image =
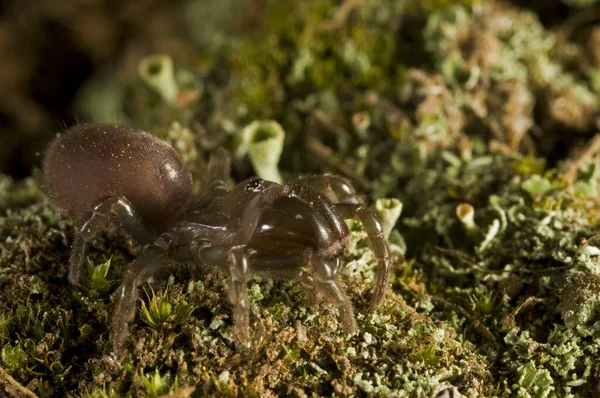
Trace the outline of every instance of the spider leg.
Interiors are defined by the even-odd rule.
[[[230,302],[234,307],[233,312],[233,335],[241,342],[246,342],[249,338],[249,310],[247,301],[248,295],[247,283],[250,278],[250,266],[249,261],[250,253],[247,246],[235,246],[230,249],[230,260],[229,267],[230,273],[228,293],[228,298]]]
[[[231,164],[229,154],[224,148],[219,148],[211,154],[207,168],[207,171],[205,177],[205,181],[206,188],[204,193],[208,195],[217,195],[229,192],[229,188],[226,181],[229,176]]]
[[[351,334],[356,330],[357,326],[352,305],[350,300],[341,286],[339,286],[335,279],[335,270],[337,266],[329,263],[319,255],[313,255],[310,262],[314,273],[314,281],[319,292],[322,293],[326,300],[338,307],[339,313],[339,318],[343,328],[347,333]]]
[[[158,238],[156,242],[148,247],[132,262],[127,266],[120,286],[117,291],[115,300],[116,302],[111,324],[111,332],[113,344],[113,349],[115,353],[120,353],[122,350],[129,333],[128,325],[135,317],[135,313],[138,295],[138,287],[145,282],[162,267],[168,255],[168,250],[170,246],[169,237],[164,235]]]
[[[316,289],[316,285],[315,278],[304,270],[300,270],[300,273],[295,278],[300,282],[304,292],[306,300],[309,305],[313,305],[317,302],[318,296]]]
[[[74,235],[74,239],[69,260],[69,267],[68,278],[69,282],[73,285],[78,285],[83,269],[84,261],[86,253],[86,242],[79,231],[76,231]]]
[[[310,187],[320,192],[334,203],[336,208],[344,218],[352,218],[361,221],[369,237],[369,245],[379,262],[376,281],[375,291],[371,300],[371,309],[376,310],[381,304],[385,295],[389,282],[389,276],[391,265],[391,258],[388,246],[384,236],[381,224],[372,211],[370,211],[357,194],[349,181],[340,176],[332,174],[328,174],[320,176],[306,177],[293,181],[297,184]]]
[[[239,342],[246,342],[249,338],[249,320],[248,293],[247,284],[251,277],[251,272],[267,272],[299,279],[303,285],[314,293],[314,287],[311,276],[307,274],[299,267],[306,262],[306,255],[302,254],[294,255],[258,255],[246,245],[238,245],[228,249],[224,247],[206,247],[200,250],[199,257],[204,262],[210,264],[218,264],[228,260],[230,273],[228,291],[228,298],[233,307],[233,327],[232,334]],[[314,295],[310,296],[310,291],[307,295],[310,300]]]
[[[389,276],[391,268],[391,257],[388,246],[383,233],[383,229],[381,224],[372,211],[368,209],[366,205],[362,204],[336,204],[336,207],[345,218],[352,218],[361,221],[368,235],[369,245],[379,263],[377,271],[375,290],[371,299],[370,308],[374,311],[380,306],[387,291],[389,283]]]
[[[297,199],[307,205],[311,210],[315,225],[315,231],[319,231],[319,236],[317,238],[319,250],[319,254],[325,257],[329,257],[338,253],[342,247],[349,239],[350,233],[346,224],[338,211],[325,196],[315,190],[305,186],[291,183],[288,186],[287,196],[293,198]],[[328,231],[327,236],[318,230]]]
[[[244,342],[249,339],[249,310],[247,302],[247,284],[251,273],[267,273],[285,278],[299,280],[304,290],[309,304],[314,304],[317,299],[317,290],[322,291],[329,301],[337,305],[340,310],[340,317],[345,330],[352,332],[356,327],[352,307],[349,300],[333,278],[335,267],[332,268],[324,262],[316,267],[323,282],[317,282],[317,278],[302,267],[309,264],[311,256],[310,252],[280,254],[255,252],[247,246],[240,245],[232,247],[222,246],[206,246],[199,249],[198,258],[201,263],[216,265],[229,263],[230,279],[229,278],[228,298],[234,307],[233,324],[234,322],[233,334],[239,341]]]
[[[256,254],[251,257],[252,269],[258,272],[269,272],[279,276],[299,280],[304,290],[309,304],[314,304],[317,300],[317,294],[321,293],[328,302],[337,306],[341,325],[347,333],[353,333],[357,327],[351,302],[344,290],[335,280],[337,264],[332,264],[319,255],[309,251],[304,253],[290,254]],[[312,272],[308,272],[303,266],[308,266]]]
[[[233,327],[232,334],[239,342],[246,342],[249,338],[249,315],[247,282],[249,281],[251,276],[250,257],[254,252],[245,245],[229,246],[212,246],[208,243],[199,247],[196,256],[200,263],[215,266],[221,266],[227,264],[229,272],[229,282],[227,294],[230,302],[233,306]]]
[[[75,237],[69,261],[69,272],[68,279],[71,284],[77,284],[80,280],[83,268],[86,251],[86,244],[92,240],[98,232],[108,229],[116,224],[120,224],[135,240],[141,244],[145,244],[150,243],[153,238],[153,234],[149,231],[129,201],[123,197],[113,196],[102,199],[94,208],[90,216],[75,233]]]
[[[347,179],[335,174],[325,174],[323,175],[311,176],[298,178],[292,181],[295,184],[309,187],[317,191],[328,198],[332,203],[362,203],[361,197],[357,194],[352,185]]]
[[[304,294],[309,305],[314,305],[317,301],[317,295],[315,278],[303,267],[309,262],[310,250],[302,253],[289,253],[285,254],[263,253],[255,253],[251,258],[252,270],[258,273],[269,273],[287,279],[294,279],[300,282]]]

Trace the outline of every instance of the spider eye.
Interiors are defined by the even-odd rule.
[[[260,178],[256,178],[251,180],[246,187],[246,191],[253,191],[255,192],[261,190],[262,186],[263,186],[264,180]]]

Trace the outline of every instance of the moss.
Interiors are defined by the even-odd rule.
[[[226,277],[204,270],[181,266],[165,269],[149,283],[123,359],[111,356],[108,340],[112,297],[124,267],[138,251],[118,233],[105,233],[91,244],[89,277],[80,288],[65,284],[72,224],[46,204],[32,179],[18,183],[0,176],[0,343],[2,347],[2,381],[11,392],[21,387],[43,395],[122,396],[157,396],[175,391],[182,396],[366,395],[379,396],[594,396],[600,375],[597,353],[600,349],[598,237],[598,151],[591,136],[600,107],[589,42],[568,41],[542,25],[535,14],[504,2],[345,1],[312,0],[305,2],[266,2],[260,28],[225,43],[223,47],[173,64],[179,91],[196,90],[186,101],[167,103],[140,81],[120,83],[123,94],[110,108],[166,138],[179,149],[199,181],[209,152],[219,145],[234,149],[244,127],[265,119],[275,120],[286,133],[277,172],[284,180],[306,173],[338,172],[352,181],[384,222],[394,265],[390,292],[381,309],[373,314],[367,310],[377,264],[360,221],[347,220],[352,236],[343,254],[340,276],[356,309],[359,330],[350,337],[341,330],[334,309],[326,305],[309,306],[296,282],[257,278],[249,283],[252,341],[240,346],[231,338],[231,308],[225,302]],[[240,155],[233,163],[233,179],[240,181],[257,172],[256,161]]]
[[[152,291],[151,298],[149,295],[149,302],[148,306],[143,300],[140,309],[140,315],[143,321],[149,325],[157,329],[164,328],[172,328],[189,320],[190,315],[194,308],[181,298],[176,302],[169,296],[167,291],[157,294]]]

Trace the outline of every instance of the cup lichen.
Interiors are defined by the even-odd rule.
[[[115,281],[136,252],[127,242],[111,233],[92,243],[89,260],[93,266],[90,287],[67,287],[66,275],[73,225],[46,204],[32,180],[17,182],[0,175],[0,393],[34,396],[157,396],[161,394],[239,396],[484,396],[559,397],[595,396],[600,380],[599,257],[596,240],[600,222],[598,184],[600,158],[594,138],[600,107],[592,32],[584,25],[579,35],[564,36],[569,20],[549,29],[533,11],[505,1],[358,1],[311,0],[300,2],[266,1],[258,28],[227,43],[226,49],[178,63],[191,76],[190,87],[204,87],[201,96],[173,108],[174,87],[162,94],[167,101],[147,101],[148,93],[133,83],[120,83],[129,97],[119,96],[111,106],[133,122],[161,134],[164,130],[193,163],[203,164],[213,146],[226,145],[242,158],[248,155],[253,166],[236,170],[238,179],[257,173],[266,179],[335,171],[356,182],[378,213],[390,238],[394,267],[390,291],[381,310],[370,314],[367,309],[376,265],[360,222],[348,221],[352,236],[341,259],[343,278],[357,314],[358,332],[351,337],[342,332],[330,305],[307,306],[297,284],[258,278],[249,284],[252,331],[251,343],[237,346],[231,336],[230,308],[222,298],[227,283],[224,277],[196,269],[178,268],[155,277],[150,286],[157,294],[146,300],[132,329],[131,344],[124,360],[109,354],[108,329]],[[202,16],[186,15],[190,23],[202,23]],[[594,1],[563,1],[581,7]],[[108,268],[104,254],[114,253]],[[270,157],[264,169],[259,161]]]

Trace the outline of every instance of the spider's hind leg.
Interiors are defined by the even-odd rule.
[[[138,287],[145,282],[161,268],[168,256],[169,244],[166,239],[159,237],[157,241],[152,245],[145,249],[141,255],[126,267],[121,284],[115,295],[115,308],[113,314],[111,325],[111,334],[114,352],[118,354],[122,350],[129,332],[128,325],[134,318],[137,305],[138,291]]]
[[[211,154],[204,179],[203,183],[203,194],[208,195],[223,194],[229,192],[229,188],[226,182],[230,174],[231,162],[229,154],[225,149],[220,148]]]
[[[71,284],[79,284],[83,270],[87,244],[95,237],[98,232],[109,229],[115,225],[119,225],[124,229],[140,244],[146,244],[151,242],[154,236],[145,225],[129,201],[123,197],[111,196],[103,199],[95,206],[91,214],[83,224],[76,231],[73,245],[69,262],[69,270],[68,279]]]

